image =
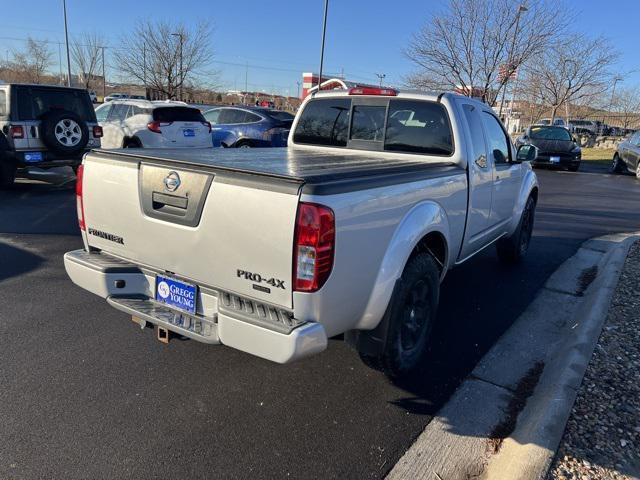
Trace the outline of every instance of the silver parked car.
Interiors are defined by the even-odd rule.
[[[619,143],[613,158],[611,169],[612,173],[620,173],[627,172],[635,173],[636,177],[640,180],[640,131],[637,131],[622,142]]]

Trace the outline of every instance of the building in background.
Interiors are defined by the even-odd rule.
[[[335,77],[331,78],[323,77],[322,88],[324,90],[346,89],[358,87],[379,87],[379,85],[367,84],[366,83],[350,81],[343,78]],[[301,99],[305,98],[312,92],[317,91],[319,75],[316,73],[302,73],[303,79],[301,95]]]

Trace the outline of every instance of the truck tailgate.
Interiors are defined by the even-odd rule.
[[[184,164],[175,165],[157,160],[137,160],[127,157],[95,152],[87,155],[84,162],[83,203],[88,245],[194,283],[250,297],[287,308],[292,308],[292,254],[295,221],[300,189],[296,184],[267,186],[248,177],[236,176],[229,172],[215,172]]]

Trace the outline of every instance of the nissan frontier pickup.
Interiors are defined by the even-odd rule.
[[[160,339],[176,334],[210,344],[221,344],[282,364],[324,351],[330,337],[342,334],[367,364],[381,369],[392,378],[405,375],[420,365],[436,316],[441,281],[448,271],[493,244],[501,261],[516,262],[526,254],[531,239],[539,184],[527,160],[535,158],[535,147],[526,144],[516,151],[499,119],[487,104],[456,94],[402,92],[386,88],[354,88],[350,90],[320,92],[306,99],[294,120],[286,149],[155,150],[151,149],[95,150],[86,155],[77,175],[77,212],[85,249],[68,252],[63,259],[72,282],[97,295],[144,326],[155,326]]]

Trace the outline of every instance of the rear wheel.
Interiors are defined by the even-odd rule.
[[[439,281],[440,273],[436,263],[432,256],[427,253],[420,253],[411,258],[407,264],[391,299],[386,313],[389,323],[386,341],[381,353],[377,356],[360,354],[364,363],[370,367],[380,369],[391,379],[403,377],[413,372],[420,364],[425,352],[433,325],[435,321],[439,295]]]
[[[622,173],[623,171],[623,163],[618,154],[619,153],[615,153],[612,162],[610,169],[611,174],[612,173]]]
[[[526,203],[518,226],[515,232],[509,237],[500,239],[496,244],[498,257],[502,262],[511,264],[519,262],[527,253],[531,238],[534,224],[536,201],[530,196]]]
[[[247,141],[243,141],[236,144],[236,148],[253,148],[253,145],[249,142]]]
[[[567,168],[571,172],[577,172],[579,169],[580,165],[578,163],[577,165],[573,165]]]

